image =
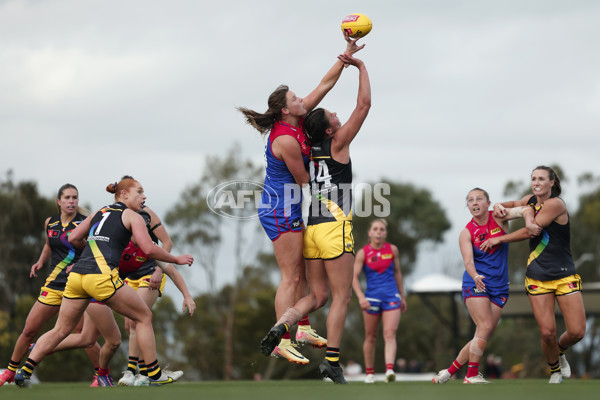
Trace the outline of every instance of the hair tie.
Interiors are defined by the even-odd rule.
[[[118,183],[116,182],[111,185],[116,191],[116,189],[118,185]]]

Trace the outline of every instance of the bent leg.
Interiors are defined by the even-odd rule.
[[[136,332],[136,323],[128,319],[130,327],[129,353],[129,357],[135,357],[139,358],[140,354],[139,345]],[[158,299],[159,290],[151,290],[145,287],[140,287],[136,292],[142,299],[150,310]]]
[[[89,303],[89,299],[71,299],[63,298],[59,312],[57,321],[54,328],[40,337],[37,342],[29,357],[37,363],[47,355],[52,352],[57,345],[66,337],[70,334],[80,320],[82,315]]]
[[[151,362],[157,359],[156,352],[156,347],[154,333],[152,325],[152,314],[149,308],[131,287],[124,285],[116,291],[114,295],[109,299],[104,302],[115,311],[136,323],[136,327],[137,341],[141,351],[143,358],[146,362]]]
[[[566,331],[562,333],[557,343],[564,349],[568,348],[580,341],[584,337],[586,329],[586,319],[584,305],[581,292],[576,292],[568,295],[558,296],[556,298],[564,319],[566,327]]]
[[[556,337],[556,323],[554,309],[555,311],[555,296],[552,292],[547,294],[537,295],[529,295],[530,304],[540,332],[542,348],[544,354],[547,362],[551,365],[557,363],[559,358],[559,354],[558,343]]]
[[[60,306],[49,306],[36,301],[32,307],[27,317],[25,325],[22,332],[16,342],[11,358],[11,360],[20,362],[24,358],[28,351],[31,343],[32,343],[44,324],[55,315],[59,312]]]
[[[275,309],[278,320],[288,308],[293,306],[297,299],[296,299],[301,278],[304,274],[305,268],[305,261],[303,257],[302,250],[303,241],[302,236],[302,232],[286,232],[273,242],[274,252],[281,274],[281,281],[278,287],[275,298]]]
[[[353,269],[354,255],[351,253],[345,253],[333,260],[325,260],[324,263],[328,278],[331,291],[332,300],[327,319],[327,330],[328,346],[338,348],[341,343],[348,307],[351,296],[351,286],[353,278]]]
[[[100,350],[99,357],[99,366],[103,369],[108,369],[110,361],[120,346],[121,338],[120,332],[110,308],[105,305],[92,302],[88,308],[87,313],[97,329],[103,337],[105,341]]]

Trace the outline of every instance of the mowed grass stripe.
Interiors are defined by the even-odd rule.
[[[265,381],[261,382],[243,381],[221,382],[180,382],[162,387],[132,387],[90,388],[87,383],[47,383],[36,385],[29,389],[21,389],[12,385],[0,387],[0,395],[1,399],[22,400],[133,400],[139,398],[145,399],[178,400],[216,399],[247,400],[271,400],[275,399],[300,400],[329,398],[333,400],[347,399],[370,400],[384,399],[447,400],[462,400],[472,398],[482,398],[488,400],[545,400],[553,398],[569,399],[575,396],[579,398],[596,398],[600,392],[600,380],[566,380],[562,385],[549,385],[546,379],[518,379],[516,380],[496,380],[488,385],[464,385],[459,379],[439,386],[429,382],[400,382],[390,383],[378,382],[374,384],[354,383],[347,385],[335,385],[329,382],[315,381]]]

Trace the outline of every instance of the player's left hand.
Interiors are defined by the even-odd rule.
[[[186,297],[188,298],[184,298],[182,309],[183,312],[185,312],[187,307],[189,315],[192,316],[196,308],[195,302],[194,301],[192,297]]]
[[[162,281],[162,269],[161,269],[157,267],[151,276],[149,283],[149,286],[150,290],[157,290],[160,288]]]

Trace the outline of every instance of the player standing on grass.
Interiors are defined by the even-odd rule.
[[[505,202],[494,205],[494,216],[502,216],[509,212],[508,208],[524,206],[523,215],[526,227],[503,237],[489,240],[482,244],[482,248],[489,249],[501,243],[529,239],[530,254],[527,263],[525,286],[541,336],[542,349],[551,373],[549,384],[562,383],[563,378],[569,378],[572,373],[564,352],[583,338],[586,330],[586,317],[581,291],[581,278],[576,272],[570,248],[570,220],[565,202],[560,198],[561,188],[559,177],[552,168],[545,166],[538,166],[531,172],[531,187],[533,194],[525,196],[521,200]],[[555,303],[557,303],[562,313],[566,328],[557,341],[557,333],[555,313]]]
[[[393,367],[396,356],[397,345],[396,336],[401,314],[407,310],[407,306],[399,260],[399,252],[397,247],[386,242],[387,232],[387,222],[383,219],[376,219],[371,222],[368,230],[369,244],[358,251],[354,264],[354,272],[353,287],[363,313],[365,329],[365,339],[363,345],[363,350],[366,373],[365,383],[375,383],[374,372],[375,349],[380,320],[383,324],[384,348],[384,355],[386,367],[386,382],[394,382],[396,377]],[[364,293],[361,288],[359,278],[363,270],[367,279],[367,287]]]
[[[484,384],[489,383],[479,371],[480,362],[487,343],[498,323],[503,308],[509,296],[508,255],[508,243],[492,249],[482,250],[480,246],[486,239],[501,237],[508,231],[508,219],[520,217],[520,209],[514,209],[510,216],[494,217],[489,209],[490,205],[489,195],[484,189],[474,188],[467,195],[467,206],[473,218],[460,233],[459,244],[465,268],[462,287],[463,300],[476,327],[474,337],[462,348],[457,357],[447,369],[443,369],[431,380],[435,383],[445,383],[468,362],[467,374],[462,383],[467,384]]]

